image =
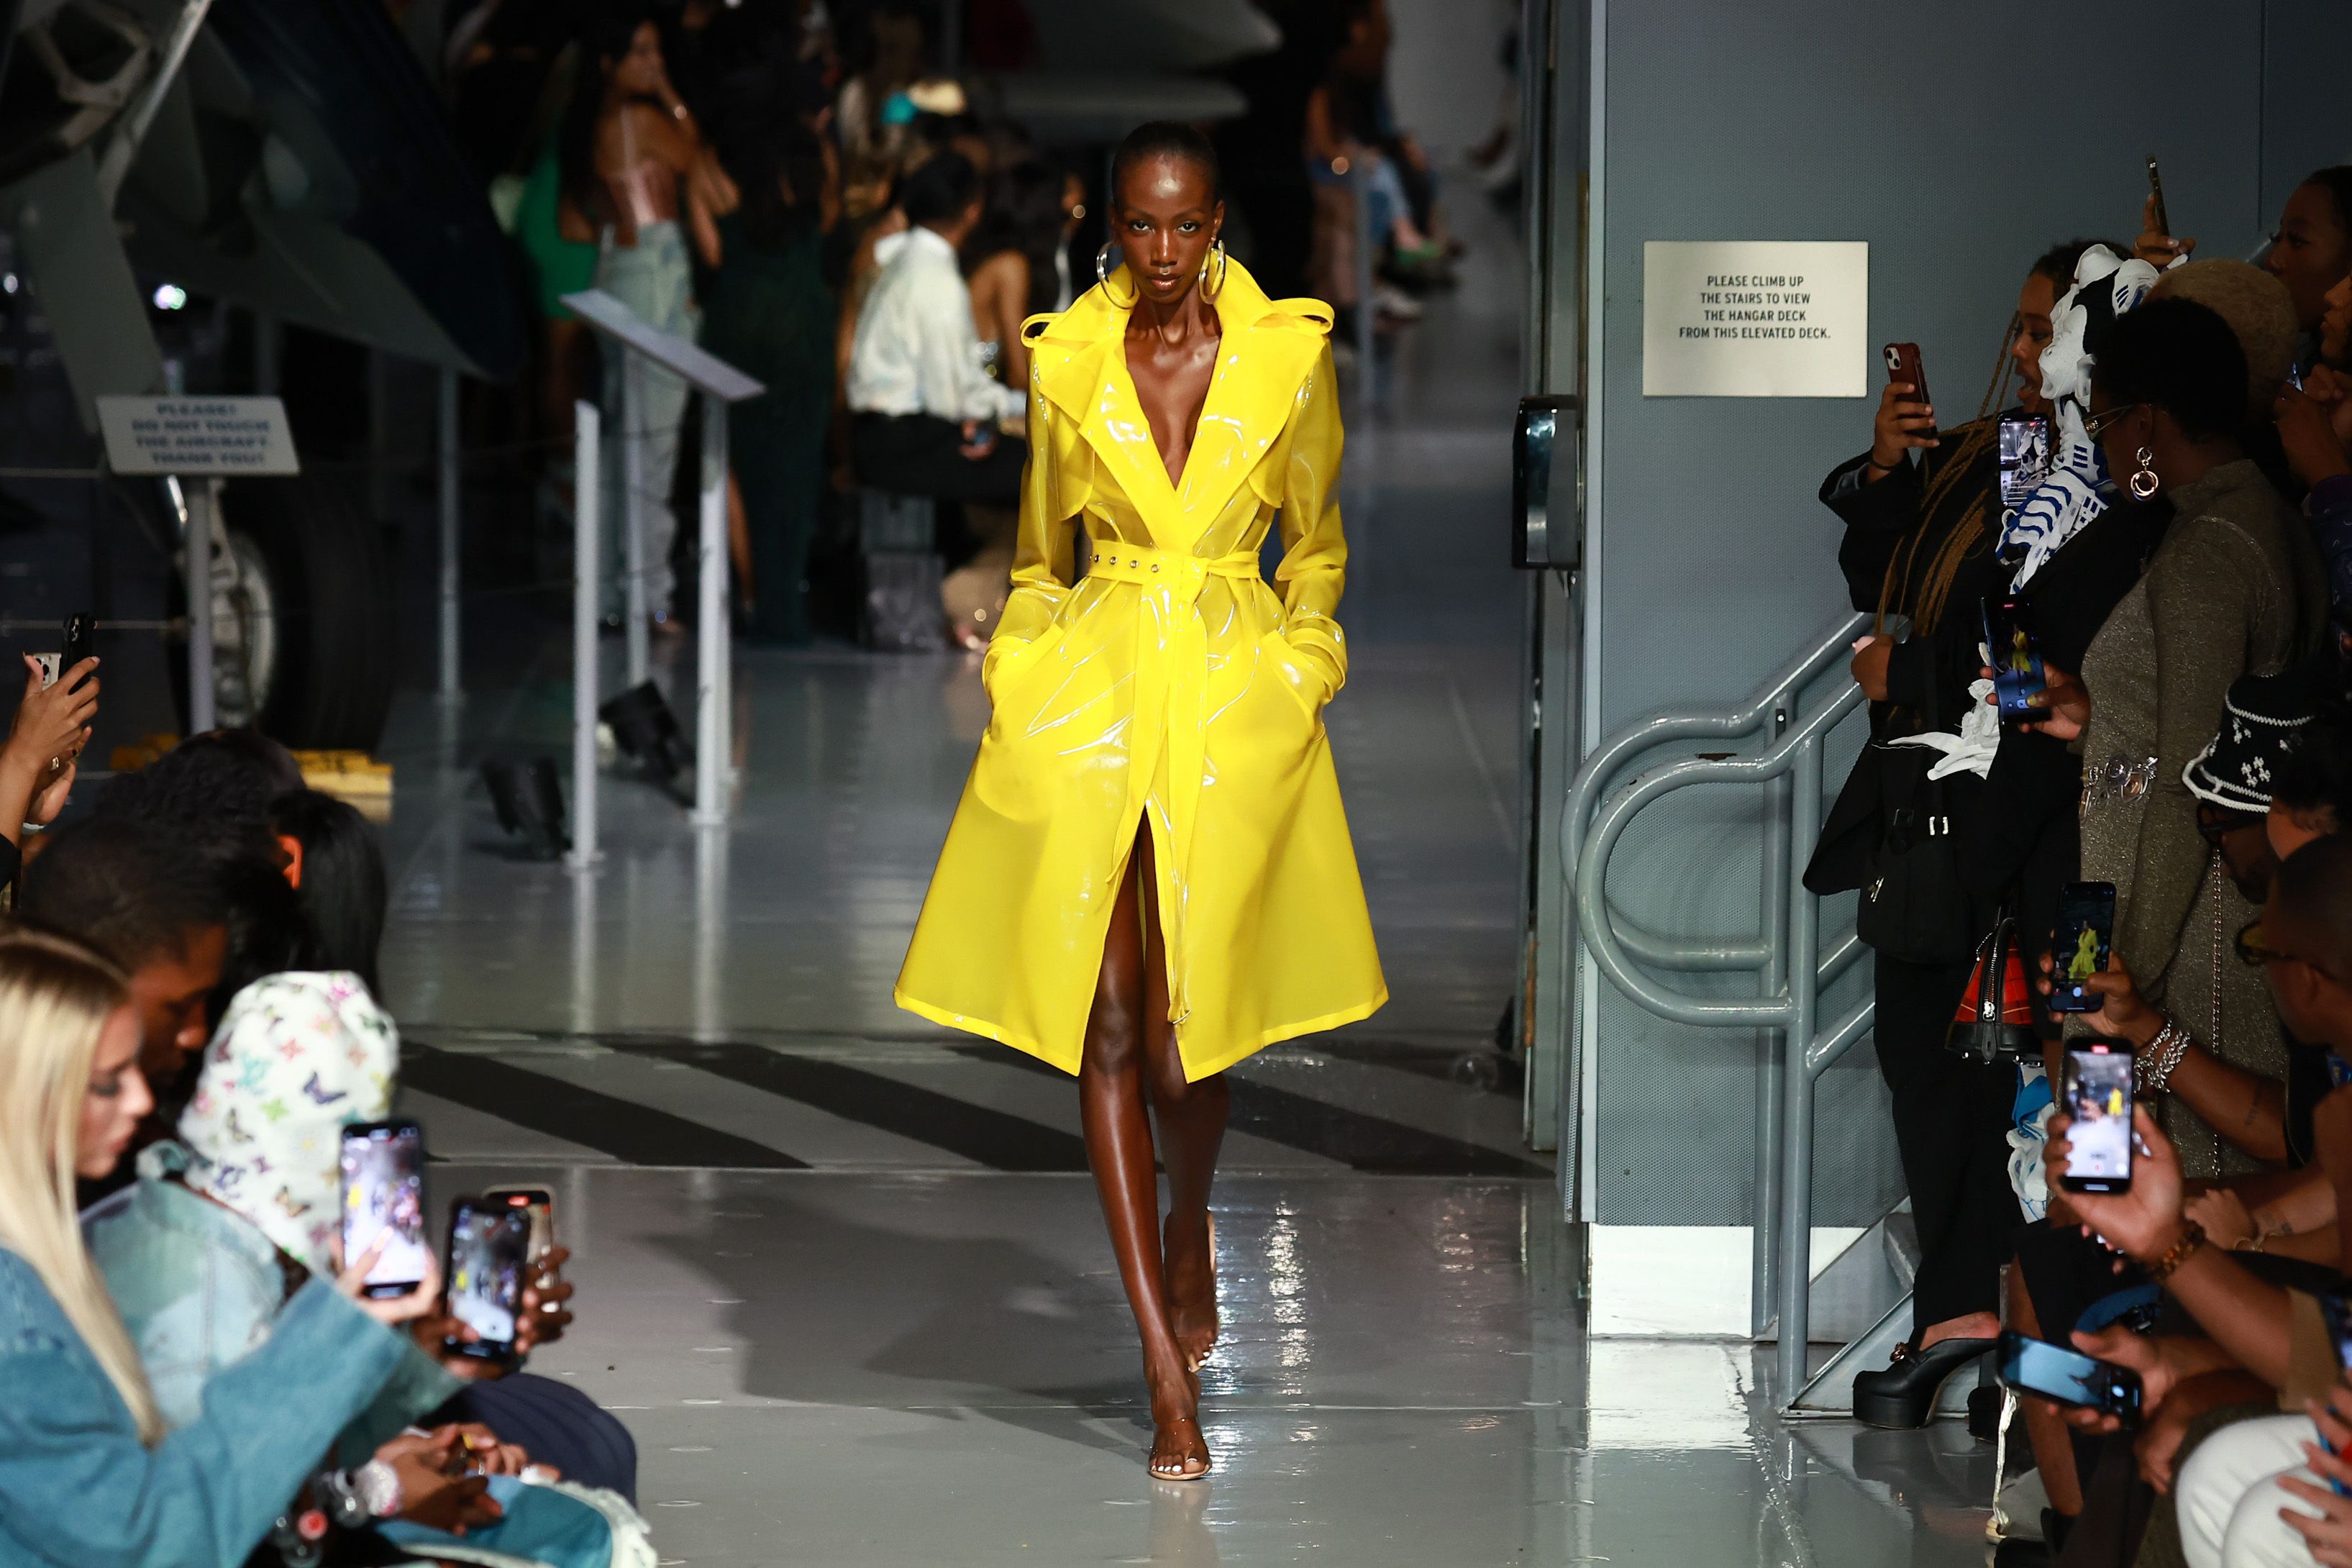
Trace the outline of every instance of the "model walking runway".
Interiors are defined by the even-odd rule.
[[[1078,1077],[1087,1152],[1141,1339],[1155,1427],[1151,1472],[1188,1479],[1209,1470],[1194,1374],[1218,1333],[1208,1197],[1228,1108],[1222,1069],[1271,1043],[1366,1017],[1387,999],[1320,711],[1346,679],[1346,642],[1335,617],[1347,557],[1335,494],[1341,440],[1325,304],[1270,300],[1217,241],[1223,216],[1213,153],[1189,127],[1156,123],[1131,133],[1114,159],[1113,230],[1127,259],[1066,312],[1025,323],[1034,358],[1015,587],[982,667],[992,710],[894,994],[910,1011],[1027,1051]],[[1278,599],[1260,577],[1259,549],[1278,514],[1285,545]],[[1160,1224],[1155,1163],[1169,1171],[1171,1207]],[[1093,555],[1083,580],[1076,570],[1079,526]]]

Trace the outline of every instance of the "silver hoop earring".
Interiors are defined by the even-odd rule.
[[[2159,488],[2160,481],[2152,466],[2152,451],[2143,445],[2137,452],[2137,467],[2128,479],[2128,489],[2137,499],[2146,500],[2154,496]]]
[[[1220,238],[1213,242],[1213,251],[1214,258],[1214,282],[1211,282],[1211,264],[1205,258],[1201,270],[1200,282],[1203,298],[1213,301],[1221,294],[1227,276],[1229,258]]]
[[[1115,246],[1114,242],[1106,242],[1097,251],[1096,268],[1098,282],[1107,300],[1116,307],[1123,309],[1131,308],[1139,298],[1139,285],[1127,302],[1116,301],[1109,286],[1107,258]]]

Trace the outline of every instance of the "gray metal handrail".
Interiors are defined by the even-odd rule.
[[[1563,819],[1563,861],[1575,891],[1576,939],[1623,994],[1660,1017],[1690,1026],[1768,1030],[1784,1042],[1759,1107],[1754,1325],[1762,1332],[1769,1300],[1778,1309],[1781,1397],[1792,1401],[1805,1383],[1809,1313],[1813,1089],[1820,1077],[1869,1028],[1874,1010],[1868,997],[1822,1027],[1819,996],[1864,950],[1852,931],[1822,947],[1817,900],[1792,869],[1819,837],[1823,747],[1831,732],[1864,700],[1852,684],[1789,724],[1789,715],[1802,689],[1836,661],[1865,620],[1858,616],[1832,628],[1738,708],[1725,715],[1665,714],[1632,725],[1593,753],[1571,787]],[[1728,783],[1763,785],[1769,803],[1764,849],[1764,931],[1756,942],[1683,942],[1634,926],[1610,909],[1606,890],[1608,863],[1635,814],[1675,790]],[[1593,799],[1626,761],[1669,740],[1756,733],[1769,715],[1784,727],[1770,745],[1751,756],[1686,758],[1639,775],[1584,822]],[[1636,961],[1662,970],[1758,970],[1759,987],[1751,998],[1702,998],[1666,988],[1636,967]]]

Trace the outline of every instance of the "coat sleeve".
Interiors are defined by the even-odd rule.
[[[1065,416],[1037,388],[1033,369],[1027,416],[1029,454],[1023,476],[1012,590],[983,659],[984,679],[1005,648],[1033,640],[1050,625],[1072,589],[1076,575],[1075,534],[1069,521],[1076,511],[1060,469],[1059,447],[1066,437]]]
[[[2154,565],[2147,580],[2157,668],[2157,764],[2149,799],[2141,817],[2127,903],[2119,912],[2116,945],[2146,994],[2168,968],[2202,886],[2209,852],[2196,828],[2195,802],[2181,776],[2189,761],[2214,737],[2223,715],[2227,688],[2243,670],[2265,596],[2262,556],[2233,526],[2209,526],[2194,530]]]
[[[1333,357],[1327,342],[1297,395],[1278,518],[1286,552],[1276,574],[1285,605],[1285,638],[1302,660],[1323,671],[1334,694],[1346,683],[1348,664],[1344,633],[1335,616],[1344,587],[1347,552],[1338,499],[1338,482],[1343,443]]]
[[[1845,526],[1837,555],[1849,589],[1849,601],[1856,611],[1874,611],[1881,605],[1887,573],[1898,552],[1921,526],[1925,488],[1920,464],[1908,459],[1875,484],[1864,482],[1867,452],[1833,469],[1822,484],[1819,498]]]
[[[39,1287],[25,1265],[11,1258],[0,1297],[12,1297],[0,1368],[9,1397],[0,1403],[0,1535],[16,1549],[6,1560],[93,1568],[195,1568],[242,1562],[322,1458],[336,1434],[379,1387],[403,1354],[401,1338],[367,1319],[323,1281],[313,1280],[289,1306],[269,1342],[207,1380],[201,1418],[149,1448],[140,1442],[87,1349],[60,1336],[61,1316],[21,1310]]]

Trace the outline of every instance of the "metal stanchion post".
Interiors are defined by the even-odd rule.
[[[573,707],[572,848],[566,861],[575,872],[588,870],[599,859],[597,799],[598,615],[600,548],[600,417],[594,405],[583,400],[575,403],[575,512],[573,624]]]
[[[625,620],[626,686],[635,687],[647,679],[649,662],[649,616],[647,594],[645,516],[646,481],[645,453],[647,437],[645,359],[634,349],[624,350],[622,407],[616,413],[616,436],[622,444],[623,466],[625,585],[623,599]]]
[[[730,693],[730,626],[728,616],[728,405],[708,394],[703,397],[703,433],[699,502],[696,805],[693,820],[700,827],[723,827],[728,818],[731,765]]]
[[[439,696],[445,703],[460,699],[460,483],[458,434],[458,375],[454,369],[440,371],[438,420],[439,500]]]
[[[1361,402],[1367,408],[1377,404],[1377,379],[1374,290],[1377,283],[1373,258],[1376,237],[1372,230],[1370,179],[1360,158],[1350,165],[1349,183],[1353,201],[1357,299],[1354,332],[1358,356],[1358,382]]]
[[[213,542],[220,494],[220,480],[207,478],[180,482],[184,519],[184,552],[188,627],[189,733],[207,732],[216,726],[213,617]]]

